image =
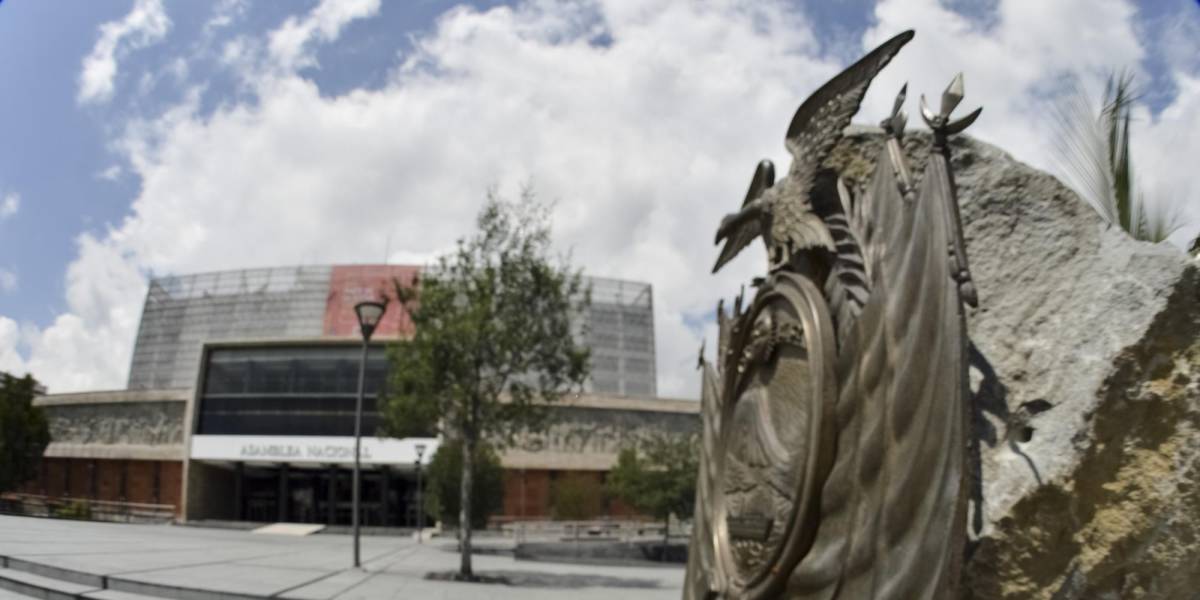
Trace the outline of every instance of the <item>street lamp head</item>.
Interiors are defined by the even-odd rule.
[[[421,461],[426,448],[426,444],[422,443],[415,444],[415,449],[418,463]]]
[[[373,333],[380,321],[386,309],[386,302],[370,301],[366,301],[357,303],[354,308],[356,313],[364,341],[369,341]]]

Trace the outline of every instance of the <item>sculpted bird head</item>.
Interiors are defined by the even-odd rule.
[[[715,243],[719,244],[724,241],[724,245],[713,269],[714,273],[730,260],[755,239],[763,235],[765,221],[769,219],[770,209],[764,197],[773,188],[775,177],[774,164],[769,160],[764,159],[757,165],[742,206],[738,212],[726,216],[718,228]]]

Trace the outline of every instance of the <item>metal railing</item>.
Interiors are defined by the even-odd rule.
[[[646,537],[660,537],[663,532],[663,522],[633,517],[616,519],[566,520],[548,520],[544,518],[508,519],[502,517],[492,519],[492,527],[499,530],[504,537],[511,537],[519,543],[531,539],[608,539],[631,540]],[[683,527],[677,530],[673,526],[673,533],[682,533]]]
[[[69,519],[138,523],[169,523],[175,519],[175,506],[168,504],[142,503],[66,497],[53,497],[35,494],[17,493],[0,493],[0,513],[27,516],[47,517]]]

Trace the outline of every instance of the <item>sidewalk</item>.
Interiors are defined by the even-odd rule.
[[[616,567],[517,561],[508,556],[476,555],[473,559],[476,573],[507,575],[519,585],[487,585],[423,580],[425,572],[454,570],[460,561],[451,541],[436,540],[419,546],[411,538],[362,537],[363,570],[351,570],[351,537],[342,535],[278,536],[235,531],[161,525],[133,525],[0,516],[0,556],[10,571],[19,570],[58,579],[70,578],[77,585],[94,585],[96,589],[75,596],[115,599],[114,591],[191,600],[270,597],[291,599],[422,598],[462,599],[475,598],[532,598],[611,599],[616,593],[624,600],[680,598],[683,575],[682,567]]]

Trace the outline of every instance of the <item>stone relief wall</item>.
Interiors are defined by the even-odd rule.
[[[558,407],[551,415],[545,431],[529,433],[519,436],[515,448],[528,452],[546,452],[568,454],[616,454],[622,449],[636,446],[640,440],[659,435],[678,435],[687,436],[698,435],[700,424],[699,413],[682,413],[603,409],[575,407]]]
[[[131,403],[55,405],[43,407],[47,417],[53,442],[80,444],[178,445],[184,443],[183,427],[185,403],[176,401],[152,401]]]
[[[545,430],[519,436],[515,449],[533,453],[590,454],[616,454],[623,448],[635,446],[643,439],[659,435],[678,435],[689,436],[698,434],[700,422],[698,413],[684,413],[573,407],[558,407],[551,415]],[[173,401],[61,405],[45,406],[53,442],[77,444],[179,445],[183,443],[185,402]]]

